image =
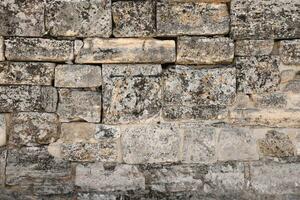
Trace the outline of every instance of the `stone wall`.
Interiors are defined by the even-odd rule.
[[[217,199],[240,200],[294,200],[300,198],[300,0],[112,0],[18,0],[0,0],[0,200],[162,200],[213,200]]]

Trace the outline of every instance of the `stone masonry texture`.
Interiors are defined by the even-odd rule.
[[[0,200],[300,200],[300,0],[0,0]]]

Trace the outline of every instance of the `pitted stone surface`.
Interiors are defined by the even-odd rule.
[[[300,65],[300,39],[296,40],[284,40],[280,42],[280,51],[281,61],[285,64],[296,65]],[[300,27],[300,24],[299,25]]]
[[[4,53],[4,38],[0,36],[0,61],[4,61],[5,60]]]
[[[5,172],[6,162],[7,154],[7,150],[3,148],[0,148],[0,188],[4,186],[5,184]]]
[[[271,55],[272,52],[274,47],[274,40],[239,40],[235,42],[235,55],[238,56],[245,56],[243,57],[252,56],[262,56]]]
[[[7,124],[8,124],[7,120],[7,116],[4,115],[6,114],[0,114],[0,147],[6,145],[7,139],[7,135],[8,129]]]

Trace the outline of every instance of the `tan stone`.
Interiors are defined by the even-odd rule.
[[[4,61],[5,60],[4,53],[4,38],[0,36],[0,61]]]
[[[0,147],[6,145],[7,135],[7,127],[6,122],[7,124],[5,114],[0,114]],[[1,157],[0,155],[0,159],[1,161]],[[0,153],[1,155],[1,150]],[[0,165],[1,167],[1,163]]]
[[[235,42],[235,55],[238,56],[258,56],[269,55],[272,53],[274,45],[274,40],[239,40]]]

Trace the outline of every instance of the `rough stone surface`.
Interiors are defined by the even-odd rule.
[[[169,63],[175,61],[175,42],[172,40],[167,40],[147,39],[129,38],[125,39],[119,38],[104,39],[96,38],[89,38],[84,40],[84,44],[79,53],[76,59],[76,63],[150,63]]]
[[[300,39],[296,40],[289,40],[281,41],[280,44],[280,51],[281,61],[285,64],[293,64],[295,65],[299,64],[300,66]],[[300,24],[299,25],[300,27]]]
[[[91,87],[99,87],[102,85],[101,68],[100,66],[84,65],[57,65],[55,69],[55,86],[58,87],[76,88]]]
[[[179,37],[177,44],[177,58],[176,63],[183,64],[223,64],[232,63],[234,56],[234,44],[232,40],[228,38],[222,37],[215,38],[193,37]]]
[[[38,111],[55,112],[56,108],[57,100],[57,92],[55,88],[51,87],[32,86],[28,86],[24,85],[25,86],[0,86],[0,112],[13,112]]]
[[[155,34],[155,0],[143,0],[141,1],[118,1],[112,3],[112,8],[113,22],[115,26],[113,30],[113,35],[117,37],[132,37],[151,36]]]
[[[89,37],[110,37],[112,28],[111,11],[111,4],[109,0],[92,0],[86,1],[78,0],[80,1],[58,0],[46,0],[47,3],[45,19],[46,21],[46,28],[50,35],[57,36],[66,36]]]
[[[15,37],[17,38],[12,38],[5,40],[5,55],[7,60],[22,61],[40,61],[61,62],[65,62],[69,61],[73,59],[73,41],[63,40],[59,40],[40,38],[31,38]]]
[[[60,101],[58,105],[57,112],[60,117],[60,121],[64,122],[75,121],[99,122],[100,122],[101,112],[101,93],[97,92],[88,91],[84,91],[65,89],[60,89],[59,91],[59,95]]]
[[[106,123],[127,123],[139,121],[145,121],[158,116],[160,112],[161,104],[161,72],[162,70],[160,65],[141,64],[135,65],[122,65],[103,65],[103,116],[103,121]]]
[[[274,47],[274,40],[239,40],[235,42],[235,55],[238,56],[246,56],[244,57],[251,56],[262,56],[271,55],[272,52]]]
[[[277,0],[279,1],[271,0],[266,1],[250,0],[231,0],[231,33],[235,39],[271,39],[294,38],[299,38],[300,34],[300,25],[299,4],[298,0]]]
[[[5,184],[5,172],[6,162],[7,154],[7,150],[3,148],[0,148],[0,188],[4,186]]]
[[[158,35],[166,36],[181,35],[212,35],[227,34],[229,31],[229,13],[226,4],[210,4],[198,2],[178,2],[170,0],[158,0],[157,5],[157,29]]]
[[[5,60],[4,53],[4,38],[0,36],[0,61],[4,61]]]
[[[121,138],[123,157],[124,162],[129,164],[150,163],[171,162],[175,162],[179,161],[179,153],[180,137],[178,128],[173,124],[168,124],[152,125],[143,125],[129,126],[125,128],[122,132],[123,134]]]
[[[4,84],[19,85],[23,84],[30,85],[51,85],[53,80],[54,80],[54,72],[55,64],[51,63],[28,62],[4,62],[0,63],[0,84]]]
[[[0,147],[6,145],[8,128],[7,127],[7,116],[6,118],[5,114],[0,114]]]

